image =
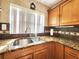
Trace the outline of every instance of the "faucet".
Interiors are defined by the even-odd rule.
[[[31,29],[29,25],[27,23],[27,26],[25,30],[25,33],[31,33]]]

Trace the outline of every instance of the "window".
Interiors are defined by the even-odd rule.
[[[43,15],[39,15],[38,13],[37,20],[37,32],[39,33],[43,33],[44,31],[44,16]]]
[[[17,22],[16,22],[18,14],[17,13],[17,9],[15,8],[10,7],[10,33],[17,33],[16,30],[18,29],[17,26]]]
[[[40,14],[36,12],[31,11],[31,13],[29,9],[29,11],[26,9],[24,9],[20,7],[13,5],[11,5],[10,8],[10,32],[11,34],[15,34],[20,33],[20,34],[29,33],[40,33],[44,32],[44,15],[42,14]]]
[[[26,23],[27,27],[26,28],[26,33],[35,33],[35,14],[31,13],[27,13],[26,20],[27,20]]]

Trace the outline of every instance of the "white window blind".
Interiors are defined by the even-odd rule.
[[[36,12],[35,13],[33,12],[28,12],[28,11],[16,6],[14,7],[15,6],[11,6],[10,9],[10,32],[11,34],[15,34],[20,33],[20,34],[27,33],[43,33],[44,31],[44,15],[42,14],[40,14]]]
[[[16,33],[16,28],[17,30],[16,26],[17,14],[17,9],[11,7],[10,10],[10,33]]]
[[[27,13],[26,20],[27,18],[26,23],[26,33],[35,33],[35,14],[29,13]]]

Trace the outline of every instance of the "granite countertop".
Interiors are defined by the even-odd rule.
[[[79,50],[79,41],[74,39],[74,40],[64,38],[52,37],[45,37],[45,40],[48,41],[52,41],[60,43],[67,46],[72,48],[76,50]]]
[[[55,37],[43,36],[39,37],[46,42],[33,43],[29,44],[23,46],[13,47],[13,49],[12,48],[11,46],[11,49],[9,48],[11,43],[12,43],[16,40],[18,39],[16,38],[17,39],[4,40],[0,40],[0,53],[2,53],[8,51],[20,48],[26,47],[30,46],[44,43],[53,41],[56,42],[63,44],[77,50],[79,50],[79,41],[66,39],[62,38],[58,39],[60,38]]]
[[[10,44],[16,40],[17,39],[10,39],[6,40],[0,40],[0,53],[5,52],[7,51]]]

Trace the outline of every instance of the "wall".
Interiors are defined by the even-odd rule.
[[[30,8],[30,3],[33,2],[36,4],[36,10],[45,14],[45,26],[47,26],[48,13],[48,11],[47,13],[48,7],[35,0],[2,0],[1,7],[2,7],[1,18],[0,22],[3,23],[9,23],[9,11],[10,3],[13,3],[21,6],[26,8]]]
[[[8,23],[9,21],[9,4],[8,0],[2,0],[0,1],[1,3],[1,9],[2,7],[1,16],[0,23]]]

